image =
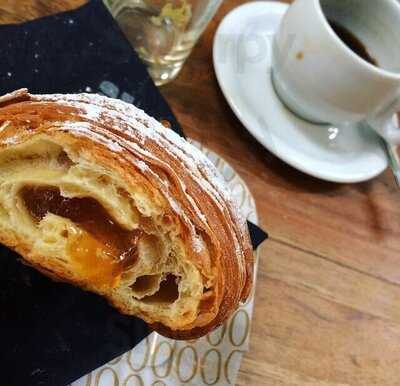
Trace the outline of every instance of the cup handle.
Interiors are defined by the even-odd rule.
[[[367,120],[368,124],[381,136],[389,143],[393,145],[400,145],[400,129],[399,125],[400,119],[396,119],[396,114],[400,112],[400,96],[398,99],[388,105],[372,118]]]

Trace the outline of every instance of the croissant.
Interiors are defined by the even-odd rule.
[[[19,253],[25,262],[53,279],[70,283],[103,296],[122,313],[142,318],[161,334],[177,339],[193,339],[204,335],[224,322],[248,295],[252,284],[253,257],[247,226],[215,168],[202,153],[172,131],[134,106],[121,101],[90,94],[62,95],[31,95],[25,88],[0,97],[0,242]]]

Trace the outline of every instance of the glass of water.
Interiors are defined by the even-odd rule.
[[[187,58],[191,52],[196,42],[216,12],[223,0],[104,0],[106,4],[117,21],[128,39],[148,68],[150,74],[157,85],[162,85],[169,82],[177,76]]]

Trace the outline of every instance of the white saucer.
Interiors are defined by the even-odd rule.
[[[271,49],[272,37],[289,5],[277,2],[261,1],[244,4],[235,9],[226,16],[219,27],[214,40],[213,60],[218,82],[230,106],[246,128],[259,142],[275,155],[294,167],[313,176],[326,180],[344,183],[365,181],[378,175],[388,167],[388,160],[379,137],[367,128],[363,129],[356,127],[340,130],[326,126],[322,126],[309,123],[292,114],[281,102],[275,93],[271,80]]]

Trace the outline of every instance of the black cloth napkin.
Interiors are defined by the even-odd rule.
[[[9,386],[64,386],[132,348],[151,332],[146,324],[137,318],[120,315],[100,297],[80,290],[69,285],[52,281],[21,262],[17,254],[0,245],[0,342],[0,383]],[[76,10],[17,25],[0,25],[0,76],[1,94],[26,86],[32,93],[57,93],[94,92],[121,99],[133,103],[158,119],[168,119],[175,131],[183,135],[182,130],[168,106],[154,85],[143,65],[100,0],[93,0],[86,5]],[[258,226],[248,223],[254,248],[266,239],[266,235]]]

